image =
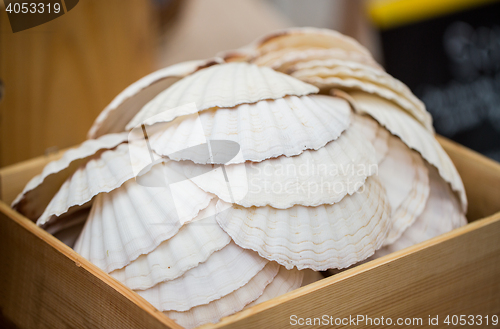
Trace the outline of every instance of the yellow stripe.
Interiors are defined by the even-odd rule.
[[[475,7],[482,4],[494,2],[499,0],[370,0],[368,3],[368,9],[371,17],[375,24],[381,28],[386,29],[410,23],[451,13],[471,7]]]

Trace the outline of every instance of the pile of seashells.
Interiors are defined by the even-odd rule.
[[[310,283],[314,271],[346,268],[360,262],[398,250],[465,225],[466,198],[462,181],[450,159],[435,138],[431,117],[423,105],[404,84],[387,74],[374,60],[366,49],[353,40],[333,31],[309,28],[295,28],[268,35],[244,48],[223,53],[213,59],[182,63],[154,72],[128,87],[101,113],[90,130],[87,141],[46,166],[42,173],[31,180],[11,206],[63,240],[84,257],[143,297],[166,315],[188,328],[211,322],[300,287],[304,280]]]

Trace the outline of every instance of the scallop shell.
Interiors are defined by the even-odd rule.
[[[305,151],[298,156],[288,157],[281,156],[277,158],[265,160],[259,163],[250,162],[225,166],[226,175],[213,171],[209,174],[197,176],[197,172],[203,172],[206,165],[184,164],[186,175],[193,178],[193,182],[205,191],[216,195],[225,202],[235,203],[244,207],[259,207],[268,205],[280,209],[286,209],[295,205],[314,206],[339,202],[347,194],[351,195],[363,185],[367,177],[377,173],[377,162],[375,150],[363,134],[361,127],[352,125],[338,139],[315,151]]]
[[[410,116],[392,103],[380,98],[366,93],[358,92],[349,93],[354,101],[354,106],[358,112],[370,115],[393,134],[399,137],[409,147],[419,152],[425,160],[436,167],[441,175],[447,182],[451,184],[452,188],[459,196],[463,211],[466,212],[467,206],[467,199],[462,181],[456,169],[451,160],[431,133],[424,128]]]
[[[202,68],[220,63],[221,59],[214,59],[190,61],[180,63],[160,69],[142,78],[129,86],[114,98],[112,102],[99,114],[88,133],[88,138],[96,138],[105,134],[124,131],[126,125],[137,113],[144,105],[161,92],[182,78]]]
[[[262,55],[270,52],[288,48],[337,48],[358,53],[370,57],[372,56],[369,51],[355,40],[333,30],[308,27],[292,28],[273,32],[261,38],[254,42],[255,49]]]
[[[255,250],[264,258],[275,261],[291,270],[295,266],[299,269],[310,268],[314,270],[322,270],[347,267],[370,256],[381,247],[391,226],[390,219],[390,209],[385,193],[376,176],[370,176],[364,185],[364,189],[342,199],[338,204],[313,207],[295,206],[286,210],[275,209],[268,206],[245,208],[235,205],[230,210],[217,214],[216,219],[221,226],[232,238],[236,243],[244,248]],[[217,206],[224,206],[224,202],[219,200]]]
[[[375,120],[368,116],[355,114],[354,113],[352,123],[353,127],[359,127],[358,129],[364,134],[366,138],[370,141],[376,152],[377,164],[380,164],[385,157],[388,151],[388,142],[390,134],[387,130],[379,125]]]
[[[387,155],[379,167],[379,178],[386,191],[391,208],[391,215],[392,227],[387,237],[385,244],[388,245],[394,243],[401,235],[416,219],[423,212],[429,193],[429,183],[428,172],[424,162],[419,154],[411,150],[398,138],[392,136],[389,140],[389,150]]]
[[[317,88],[286,75],[267,68],[245,63],[228,63],[210,67],[199,71],[179,81],[166,90],[159,94],[142,108],[138,114],[127,125],[127,129],[131,129],[141,124],[146,120],[167,110],[168,117],[163,117],[162,122],[169,122],[182,115],[191,114],[186,112],[184,105],[194,103],[194,113],[214,107],[230,108],[245,103],[253,103],[267,99],[278,99],[288,95],[301,96],[318,92]],[[148,124],[154,123],[149,120]]]
[[[225,247],[231,240],[229,236],[222,230],[215,220],[214,215],[207,217],[205,210],[212,208],[214,212],[217,199],[214,198],[207,209],[201,211],[193,221],[188,223],[181,228],[178,233],[168,240],[163,242],[155,249],[147,255],[142,255],[125,267],[112,272],[109,274],[132,289],[144,290],[152,287],[161,282],[175,279],[179,277],[189,270],[204,262],[215,252]]]
[[[168,156],[174,160],[190,160],[196,163],[206,164],[211,162],[209,158],[189,158],[173,155],[178,149],[186,149],[204,138],[211,141],[216,140],[232,141],[239,144],[243,157],[239,159],[235,158],[221,163],[228,164],[241,163],[248,160],[256,162],[282,155],[291,156],[300,154],[307,149],[318,149],[324,146],[327,142],[337,139],[349,125],[351,112],[349,105],[343,99],[321,95],[298,97],[292,95],[282,99],[266,101],[261,101],[255,104],[244,104],[232,109],[221,109],[205,111],[196,115],[178,119],[172,122],[158,133],[149,136],[151,147],[158,154]],[[195,129],[201,125],[204,131]]]
[[[425,110],[425,106],[411,93],[401,94],[378,82],[374,81],[370,81],[363,79],[330,75],[323,77],[318,75],[318,71],[324,68],[318,68],[317,70],[313,69],[309,70],[296,71],[291,75],[297,78],[317,86],[322,89],[343,88],[350,90],[360,90],[368,93],[377,95],[393,102],[409,113],[421,123],[425,126],[428,131],[434,132],[432,124],[432,118],[429,113]]]
[[[182,225],[179,212],[184,211],[183,215],[191,219],[195,218],[199,211],[207,207],[212,197],[200,189],[190,181],[182,182],[182,188],[172,194],[171,188],[161,187],[147,187],[139,185],[135,180],[129,180],[120,187],[108,193],[103,193],[96,196],[89,218],[75,246],[75,251],[108,273],[126,266],[143,254],[147,254],[157,248],[160,243],[174,236]],[[154,166],[151,171],[162,170],[162,165]],[[176,203],[173,196],[178,193],[178,199],[184,203]]]
[[[385,88],[392,91],[412,104],[414,107],[408,107],[408,111],[419,121],[431,131],[433,131],[431,115],[426,111],[425,106],[411,91],[407,86],[384,71],[372,68],[368,66],[359,64],[333,60],[323,60],[297,64],[295,68],[296,72],[290,73],[295,77],[301,79],[306,79],[314,76],[327,79],[331,77],[335,77],[347,80],[352,78]],[[364,89],[369,89],[370,85],[366,85]],[[377,90],[377,87],[372,90]]]
[[[111,149],[126,141],[128,137],[125,132],[120,134],[112,134],[103,136],[98,139],[85,141],[79,147],[66,151],[61,158],[46,165],[41,174],[32,178],[25,187],[22,193],[20,193],[12,203],[12,207],[30,219],[35,220],[43,213],[43,211],[57,191],[64,182],[80,165],[84,163],[92,156],[101,150]]]
[[[227,295],[208,304],[195,307],[189,310],[184,312],[168,311],[164,312],[167,316],[186,328],[193,328],[206,323],[215,323],[224,317],[235,313],[241,310],[248,304],[261,296],[264,290],[273,280],[277,274],[280,266],[274,262],[270,262],[244,286]]]
[[[436,168],[427,164],[427,168],[429,173],[430,193],[425,207],[422,213],[410,227],[406,229],[400,238],[392,244],[381,249],[376,252],[375,257],[380,257],[432,238],[467,224],[467,221],[461,208],[461,206],[456,196],[445,181],[441,178]]]
[[[358,53],[337,48],[332,48],[328,49],[322,48],[312,48],[308,47],[299,49],[295,48],[287,48],[276,51],[270,52],[262,56],[252,59],[252,63],[262,66],[267,66],[284,73],[290,73],[290,70],[294,70],[295,65],[312,61],[321,60],[325,60],[334,58],[340,60],[346,61],[348,63],[359,63],[371,67],[382,70],[382,69],[370,55],[370,57]]]
[[[321,274],[317,272],[310,270],[304,270],[300,271],[296,269],[288,270],[284,267],[280,266],[279,272],[274,279],[265,289],[262,295],[258,299],[247,305],[247,308],[277,297],[294,290],[302,286],[303,284],[303,280],[306,280],[306,276],[311,275],[312,280],[316,279],[320,277],[323,278]]]
[[[146,290],[137,290],[136,292],[148,301],[159,310],[164,311],[172,310],[177,311],[186,311],[194,307],[207,304],[223,297],[242,287],[261,271],[268,262],[253,251],[243,249],[232,242],[220,250],[215,252],[208,258],[206,262],[202,263],[188,271],[179,278],[169,281],[162,282]],[[279,269],[276,263],[276,272]]]
[[[116,149],[108,150],[96,155],[85,164],[77,169],[71,177],[67,179],[53,198],[37,221],[37,225],[44,225],[54,216],[59,216],[67,212],[71,207],[84,205],[92,199],[95,195],[105,192],[109,192],[121,186],[122,184],[135,176],[134,168],[142,168],[148,165],[151,161],[150,153],[144,147],[126,143],[119,145]]]

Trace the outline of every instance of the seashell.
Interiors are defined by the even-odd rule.
[[[364,115],[353,114],[352,126],[358,128],[371,143],[375,150],[377,160],[377,164],[380,164],[385,157],[388,151],[388,142],[390,134],[387,130],[379,125],[375,120],[368,116]]]
[[[220,250],[215,252],[203,263],[189,270],[180,277],[174,280],[162,282],[146,290],[137,290],[136,292],[148,301],[159,310],[164,311],[172,310],[179,311],[186,311],[194,307],[207,304],[223,297],[242,287],[261,271],[268,262],[253,251],[243,249],[232,242]],[[276,273],[271,273],[273,278],[276,274],[279,266],[275,263]]]
[[[319,271],[331,268],[343,268],[365,259],[382,246],[391,225],[390,220],[390,208],[385,193],[376,176],[372,176],[367,179],[363,189],[350,196],[346,196],[338,203],[313,207],[296,206],[283,210],[270,207],[259,207],[245,208],[235,205],[230,210],[217,214],[216,218],[218,223],[231,237],[241,247],[257,251],[261,256],[291,269],[295,266],[299,269],[309,268]],[[216,207],[225,206],[223,201],[219,200]]]
[[[108,193],[103,193],[96,196],[87,222],[75,246],[75,251],[108,273],[126,266],[143,254],[147,254],[157,248],[160,243],[174,236],[183,224],[178,213],[182,210],[185,218],[195,219],[200,210],[207,208],[212,197],[200,189],[196,185],[189,181],[182,182],[182,187],[172,193],[171,188],[163,187],[147,187],[139,185],[135,180],[129,180],[120,187]],[[162,170],[162,164],[152,167],[151,172]],[[174,202],[173,193],[182,203]]]
[[[359,90],[376,95],[393,102],[412,115],[416,119],[426,127],[427,131],[434,132],[432,124],[432,118],[423,105],[417,98],[410,93],[403,95],[393,91],[384,85],[374,83],[370,81],[346,77],[331,76],[325,77],[316,76],[316,72],[310,72],[310,70],[305,70],[303,71],[296,71],[291,75],[313,85],[317,86],[322,89],[341,88],[351,90]]]
[[[114,98],[112,102],[99,114],[88,133],[88,138],[96,138],[105,134],[125,131],[125,126],[137,113],[144,105],[161,92],[182,78],[195,72],[200,69],[223,62],[219,59],[215,58],[214,59],[190,61],[180,63],[160,69],[142,78],[129,86]]]
[[[188,223],[180,228],[179,232],[171,238],[163,242],[155,249],[146,255],[142,255],[125,267],[111,272],[110,275],[122,282],[131,289],[142,290],[148,289],[161,282],[175,279],[179,277],[189,270],[206,261],[212,254],[228,245],[231,240],[229,236],[222,230],[215,220],[215,215],[207,216],[211,213],[215,213],[215,205],[218,198],[214,198],[206,209],[202,210],[193,221]]]
[[[288,95],[301,96],[319,92],[317,88],[286,75],[267,68],[245,63],[228,63],[210,67],[199,71],[179,81],[166,90],[159,94],[142,108],[132,120],[127,124],[126,128],[131,129],[141,124],[149,118],[148,124],[153,124],[150,118],[167,110],[161,121],[166,122],[173,121],[176,117],[202,111],[214,107],[229,108],[246,103],[255,103],[262,100],[273,99],[278,99]],[[195,104],[187,113],[184,106],[191,103]]]
[[[138,167],[142,168],[146,166],[152,161],[148,149],[133,143],[125,143],[112,150],[107,150],[99,154],[97,154],[76,170],[72,176],[66,180],[37,221],[37,225],[44,225],[54,216],[59,216],[67,212],[71,207],[84,205],[92,199],[95,195],[105,192],[109,192],[121,186],[122,184],[135,176],[134,167]]]
[[[304,270],[300,271],[296,269],[288,270],[284,267],[280,266],[278,273],[274,279],[264,290],[261,296],[256,300],[247,305],[246,309],[247,308],[254,306],[258,304],[282,295],[303,286],[307,276],[311,277],[306,279],[315,280],[320,278],[319,277],[323,278],[323,276],[318,272],[310,270]]]
[[[46,165],[41,174],[36,176],[30,180],[23,190],[12,203],[12,207],[30,219],[35,220],[43,213],[43,211],[57,191],[64,182],[72,173],[77,168],[88,160],[88,158],[94,155],[101,150],[111,149],[124,142],[127,141],[127,133],[113,134],[103,136],[98,139],[85,141],[79,147],[71,149],[65,152],[59,160],[53,161]]]
[[[426,163],[429,174],[430,193],[423,211],[411,226],[405,230],[401,237],[392,244],[384,247],[376,252],[375,257],[381,257],[385,255],[405,248],[448,232],[459,227],[466,225],[467,221],[465,217],[460,203],[448,184],[440,176],[436,168]]]
[[[170,123],[158,133],[149,136],[151,147],[158,154],[168,156],[175,161],[190,160],[196,163],[206,164],[211,162],[210,158],[191,157],[187,158],[185,153],[181,156],[172,155],[179,149],[186,149],[204,139],[233,141],[239,144],[243,157],[215,163],[233,164],[248,161],[259,162],[266,159],[277,157],[281,155],[290,156],[298,155],[307,149],[317,150],[330,141],[337,139],[344,130],[349,126],[351,111],[349,105],[343,99],[321,95],[299,97],[289,96],[282,99],[261,101],[255,104],[244,104],[232,109],[214,109],[184,118],[180,118]],[[201,125],[203,129],[195,129]]]
[[[381,70],[383,70],[373,58],[359,53],[336,48],[307,48],[287,48],[276,51],[270,52],[264,55],[252,59],[252,63],[261,66],[268,66],[275,70],[286,73],[294,72],[296,65],[318,60],[325,60],[334,58],[340,60],[346,61],[346,63],[358,63]]]
[[[397,137],[391,136],[389,140],[389,150],[387,155],[379,167],[379,178],[386,191],[389,202],[391,206],[391,216],[392,226],[385,243],[387,245],[394,243],[401,235],[416,219],[423,212],[429,193],[429,183],[428,172],[424,162],[419,154],[411,150]]]
[[[193,328],[206,323],[215,323],[224,317],[235,313],[241,310],[248,304],[261,296],[265,288],[271,283],[278,273],[279,265],[273,262],[269,262],[266,266],[245,285],[231,293],[221,298],[204,305],[194,307],[189,310],[184,312],[168,311],[164,312],[167,316],[186,328]]]
[[[409,147],[420,153],[424,159],[437,168],[440,174],[447,182],[451,184],[452,189],[459,195],[463,211],[466,212],[467,206],[467,200],[464,187],[461,179],[456,169],[451,160],[431,133],[424,128],[410,116],[400,109],[399,107],[388,101],[363,92],[352,92],[350,95],[354,101],[353,105],[358,112],[367,114],[371,116],[390,131],[394,135],[398,136]]]
[[[339,202],[346,194],[352,195],[364,184],[367,177],[377,173],[377,161],[375,151],[362,132],[362,127],[352,125],[338,139],[315,151],[306,150],[298,156],[288,157],[281,156],[263,161],[259,163],[249,162],[225,166],[226,176],[213,171],[209,174],[197,176],[198,172],[206,171],[206,166],[187,163],[184,165],[186,176],[193,177],[192,181],[205,191],[216,195],[225,202],[235,203],[244,207],[260,207],[268,205],[280,209],[286,209],[295,205],[314,206]]]
[[[270,52],[288,48],[336,48],[361,54],[370,57],[372,56],[369,51],[355,40],[332,30],[306,27],[300,28],[290,28],[283,30],[273,32],[259,39],[253,43],[254,48],[262,55]]]

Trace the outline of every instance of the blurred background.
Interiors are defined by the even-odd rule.
[[[210,57],[222,50],[238,48],[273,30],[294,26],[310,26],[334,29],[353,37],[369,48],[390,74],[408,84],[415,94],[425,102],[434,119],[436,131],[500,162],[500,1],[492,0],[104,0],[80,0],[75,7],[60,17],[50,22],[13,34],[5,9],[5,4],[0,1],[0,167],[75,145],[83,141],[89,128],[100,111],[123,89],[143,76],[162,67],[182,61]]]

